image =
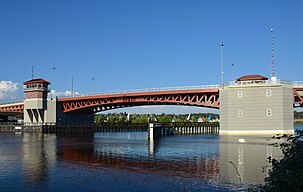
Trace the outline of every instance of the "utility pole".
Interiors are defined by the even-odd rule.
[[[56,68],[53,66],[52,65],[50,72],[50,82],[52,83],[53,74],[53,70],[54,72]]]
[[[224,88],[224,73],[223,58],[223,45],[224,47],[223,43],[223,41],[220,46],[220,56],[221,70],[221,87]]]
[[[232,64],[232,80],[234,81],[235,80],[234,73],[234,66],[235,66],[233,62]]]
[[[71,89],[71,94],[73,98],[74,93],[73,88],[74,90],[74,86],[73,77],[72,75],[72,79],[70,80],[72,80]]]
[[[51,88],[52,83],[53,84],[52,80],[54,79],[52,79],[53,75],[53,71],[55,71],[55,67],[53,66],[52,65],[50,72],[50,83],[51,81],[50,87],[50,92],[51,90],[52,91]],[[52,92],[51,93],[51,98],[53,98],[53,96]]]
[[[96,78],[92,77],[92,83],[93,93],[92,94],[96,93],[95,92],[95,79]]]

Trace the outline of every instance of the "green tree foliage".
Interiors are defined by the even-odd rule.
[[[268,159],[272,164],[272,168],[269,172],[269,176],[265,180],[265,184],[257,191],[274,192],[278,191],[285,192],[294,191],[294,192],[298,191],[302,191],[303,187],[303,142],[302,137],[303,135],[301,131],[298,136],[289,137],[287,142],[280,144],[284,157],[279,161],[275,159]]]
[[[166,123],[171,122],[172,122],[173,117],[170,115],[169,115],[162,113],[161,115],[157,116],[158,122],[168,122]]]
[[[216,119],[220,119],[218,114],[206,113],[197,113],[191,114],[191,116],[190,120],[187,119],[189,114],[165,114],[163,113],[158,115],[154,114],[132,114],[131,113],[129,121],[127,118],[128,114],[126,113],[110,113],[106,114],[99,114],[95,115],[95,123],[96,125],[100,125],[104,123],[113,124],[118,124],[125,123],[132,124],[130,123],[137,124],[146,124],[150,122],[167,122],[165,123],[174,122],[197,122],[202,119],[204,123],[205,122],[209,122],[208,118],[210,115],[212,120]]]
[[[301,120],[303,120],[303,112],[300,112],[294,111],[294,119]]]
[[[294,116],[295,124],[303,124],[303,112],[300,112],[294,111]]]

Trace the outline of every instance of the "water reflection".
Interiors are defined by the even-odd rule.
[[[45,180],[48,176],[49,170],[52,169],[56,161],[56,136],[51,134],[45,135],[47,134],[24,133],[22,137],[22,153],[23,151],[22,160],[23,164],[24,176],[29,183],[33,183]]]
[[[262,169],[268,164],[266,159],[270,156],[276,158],[280,155],[280,149],[267,145],[271,142],[264,138],[256,138],[252,137],[244,138],[245,143],[239,141],[240,137],[228,137],[213,135],[201,135],[171,136],[159,138],[155,140],[149,141],[145,133],[139,132],[135,133],[98,133],[87,135],[60,136],[36,134],[23,134],[23,150],[24,156],[23,161],[25,173],[27,180],[34,182],[47,178],[47,174],[55,162],[57,157],[61,160],[95,168],[102,168],[107,167],[126,170],[143,173],[150,173],[188,178],[197,178],[206,182],[219,183],[244,183],[255,184],[262,183],[267,173]]]
[[[240,183],[240,182],[252,184],[258,184],[263,183],[264,179],[267,175],[267,172],[270,166],[267,159],[268,157],[279,158],[281,157],[281,149],[268,144],[278,142],[273,139],[269,139],[265,137],[234,137],[220,136],[220,156],[221,178],[222,182],[227,182]],[[245,142],[239,142],[239,140],[245,140]]]
[[[48,185],[52,188],[60,183],[62,178],[69,177],[74,178],[63,182],[74,184],[75,179],[85,180],[83,173],[93,174],[97,177],[102,174],[111,175],[113,180],[124,178],[126,183],[130,177],[133,185],[137,184],[138,175],[148,177],[174,180],[173,185],[181,185],[180,181],[191,181],[189,187],[195,184],[198,188],[206,183],[216,186],[223,185],[230,189],[235,185],[239,187],[240,183],[249,184],[257,184],[262,183],[267,174],[262,167],[266,166],[268,157],[278,158],[281,156],[280,149],[267,144],[277,142],[264,137],[232,137],[213,135],[179,135],[162,137],[152,141],[147,140],[147,133],[142,132],[120,133],[98,133],[86,135],[34,134],[28,133],[16,136],[12,134],[8,135],[0,134],[0,153],[1,157],[0,164],[2,178],[0,178],[1,183],[10,186],[12,182],[16,182],[16,178],[24,178],[17,181],[23,181],[31,185],[41,185],[43,189],[49,190]],[[69,171],[76,175],[64,175]],[[109,186],[105,182],[102,186]],[[117,177],[112,175],[118,172]],[[165,182],[161,184],[168,185]]]
[[[220,174],[218,144],[214,142],[210,144],[206,141],[197,144],[195,138],[187,139],[183,136],[169,137],[157,139],[152,142],[148,142],[146,133],[97,133],[94,137],[64,138],[57,137],[59,146],[58,150],[58,158],[67,161],[97,168],[101,168],[108,167],[118,169],[126,170],[134,172],[159,174],[169,176],[175,176],[187,178],[198,178],[208,182],[215,182],[219,181],[219,172]],[[70,145],[67,143],[77,143],[77,145]],[[206,145],[210,146],[205,149]]]

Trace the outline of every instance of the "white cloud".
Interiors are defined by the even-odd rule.
[[[12,100],[18,98],[18,94],[17,91],[19,90],[19,86],[18,83],[15,83],[11,81],[0,81],[0,100]]]

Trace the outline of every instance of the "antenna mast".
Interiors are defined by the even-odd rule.
[[[274,37],[273,28],[271,28],[271,61],[270,74],[270,78],[271,80],[275,80],[276,78],[275,70],[274,65]]]
[[[32,66],[32,79],[34,79],[34,66]]]

